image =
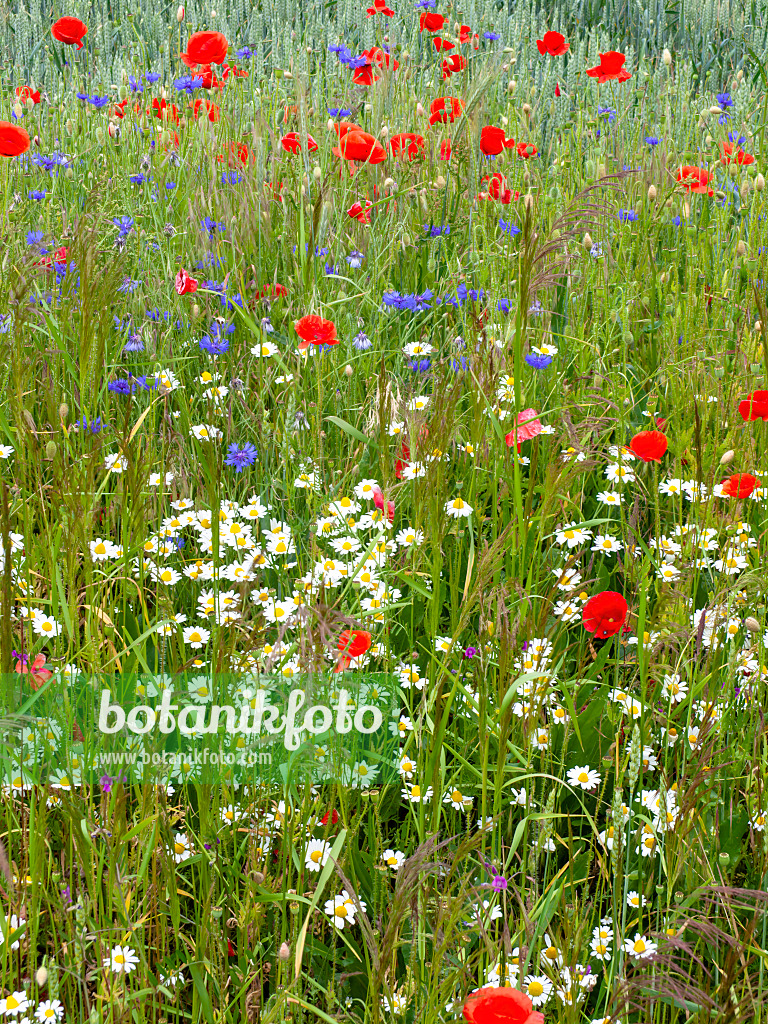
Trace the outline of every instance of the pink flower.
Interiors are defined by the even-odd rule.
[[[542,432],[543,428],[535,409],[530,408],[524,410],[518,414],[516,425],[510,433],[506,435],[505,439],[509,448],[515,443],[519,454],[521,442],[534,438]]]
[[[385,502],[383,494],[380,488],[377,487],[374,491],[374,503],[376,507],[383,512],[385,508]],[[392,523],[394,519],[394,501],[386,501],[386,512],[389,523]]]
[[[190,276],[183,267],[177,274],[175,280],[175,286],[176,292],[180,295],[195,293],[198,287],[198,281]]]
[[[26,664],[24,659],[20,659],[15,666],[15,672],[19,674],[28,674],[31,688],[36,691],[53,675],[52,671],[44,668],[46,661],[45,654],[41,653],[35,657],[31,667]]]

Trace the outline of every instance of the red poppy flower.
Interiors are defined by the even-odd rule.
[[[466,60],[463,56],[456,54],[445,59],[442,64],[442,76],[443,80],[447,80],[452,74],[461,72],[466,69],[467,64]]]
[[[186,54],[187,60],[197,64],[224,64],[229,44],[226,38],[222,33],[210,31],[204,31],[193,34],[188,41]]]
[[[370,134],[364,131],[348,131],[339,141],[339,153],[344,159],[363,163],[376,164],[383,162],[386,158],[386,153],[382,145]]]
[[[451,158],[452,150],[451,140],[443,140],[440,145],[439,158],[440,159],[448,162]]]
[[[487,181],[488,185],[485,193],[481,193],[480,197],[486,199],[493,199],[499,201],[504,205],[508,205],[519,198],[520,194],[517,190],[513,192],[507,185],[506,177],[500,172],[496,172],[491,176],[484,176],[481,180],[481,185]]]
[[[272,301],[280,297],[287,297],[287,289],[284,285],[277,283],[279,284],[270,284],[263,287],[259,296],[260,298],[269,297]]]
[[[450,96],[444,96],[433,100],[430,106],[430,113],[429,122],[430,126],[439,123],[453,123],[461,114],[464,108],[464,103],[461,99]]]
[[[301,141],[297,132],[289,132],[280,140],[283,149],[295,155],[301,151]],[[307,135],[307,144],[308,152],[313,152],[318,149],[318,145],[311,135]]]
[[[737,147],[735,157],[734,154],[734,144],[729,142],[721,142],[721,147],[723,154],[721,158],[721,164],[728,165],[734,160],[740,165],[751,165],[755,160],[754,156],[743,151],[741,148]]]
[[[480,136],[480,148],[482,153],[488,156],[494,156],[498,155],[506,148],[513,148],[515,143],[513,139],[506,139],[504,130],[493,126],[486,126],[482,128]]]
[[[355,202],[347,211],[347,215],[359,221],[360,223],[368,225],[371,223],[369,214],[372,204],[367,201],[365,209],[360,202]]]
[[[544,1024],[544,1014],[534,1010],[531,999],[521,991],[508,987],[486,986],[470,994],[463,1007],[463,1015],[468,1024]]]
[[[453,42],[439,37],[434,37],[432,41],[437,52],[444,52],[453,49],[455,45]]]
[[[394,502],[390,500],[385,502],[383,493],[377,485],[374,490],[374,503],[376,508],[383,512],[386,510],[387,518],[390,523],[393,523],[394,519]]]
[[[692,193],[700,194],[707,193],[710,197],[714,195],[714,190],[708,187],[709,183],[713,176],[709,174],[705,169],[690,165],[680,166],[677,174],[676,179],[681,186]]]
[[[37,90],[33,90],[28,86],[21,87],[16,87],[15,94],[20,103],[24,104],[30,98],[36,106],[41,102],[41,93]]]
[[[361,52],[365,55],[371,63],[376,65],[380,68],[385,68],[389,69],[391,65],[393,70],[399,69],[399,63],[391,54],[386,52],[380,47],[375,46]]]
[[[469,42],[471,35],[471,28],[466,25],[461,25],[459,28],[459,43],[462,44]]]
[[[302,339],[299,345],[299,350],[305,350],[310,344],[317,345],[335,345],[339,343],[336,333],[336,327],[332,321],[326,320],[317,315],[306,315],[294,324],[297,335]]]
[[[68,45],[76,45],[78,50],[83,48],[82,38],[87,34],[88,30],[87,26],[78,18],[66,16],[58,19],[53,25],[51,29],[52,35],[58,41]]]
[[[354,83],[358,85],[369,86],[380,80],[381,76],[376,74],[373,67],[370,63],[362,67],[354,69],[353,76]]]
[[[423,136],[413,133],[400,133],[393,136],[390,141],[390,147],[394,156],[402,155],[409,160],[412,160],[424,151],[425,143]]]
[[[198,99],[191,104],[195,120],[207,114],[208,120],[212,123],[218,122],[220,113],[219,107],[206,100]]]
[[[616,51],[610,51],[600,55],[601,60],[600,64],[593,68],[587,70],[587,75],[598,79],[599,84],[603,84],[608,81],[615,80],[619,82],[627,81],[632,75],[623,68],[626,58],[624,54]]]
[[[556,83],[555,94],[555,96],[559,98],[561,95],[561,91],[559,85],[559,83]]]
[[[508,448],[515,444],[519,453],[523,441],[530,440],[542,433],[543,428],[535,409],[530,408],[518,413],[516,424],[512,431],[504,437]]]
[[[179,121],[178,109],[175,104],[170,104],[164,99],[154,98],[152,102],[152,108],[147,110],[147,114],[163,120],[171,120],[177,125]]]
[[[653,461],[660,462],[668,447],[668,443],[666,435],[660,431],[649,430],[640,432],[632,438],[629,446],[632,453],[645,462]]]
[[[183,267],[177,274],[175,280],[175,287],[177,294],[181,295],[188,294],[193,294],[197,291],[198,285],[198,281],[190,276]]]
[[[762,390],[758,390],[753,392],[744,400],[739,403],[738,410],[743,419],[747,422],[754,421],[760,419],[764,421],[768,421],[768,391]]]
[[[538,151],[536,147],[529,143],[521,142],[518,143],[516,150],[519,157],[527,160],[538,155]]]
[[[232,958],[237,956],[236,951],[230,939],[227,937],[228,949],[228,957]]]
[[[46,657],[43,653],[39,653],[35,658],[31,666],[27,665],[25,660],[21,659],[16,663],[15,672],[19,674],[27,674],[29,677],[29,683],[32,690],[36,691],[53,675],[52,671],[44,668],[46,661]]]
[[[332,825],[336,825],[339,820],[339,813],[334,809],[328,812],[321,818],[321,824],[325,826],[330,821]]]
[[[395,475],[397,479],[402,479],[403,470],[409,465],[410,453],[409,447],[405,441],[401,441],[400,450],[395,466]]]
[[[22,128],[9,122],[0,121],[0,156],[9,157],[19,156],[28,150],[30,145],[30,138],[27,132]]]
[[[338,642],[338,650],[343,653],[352,658],[359,658],[369,650],[372,645],[372,637],[370,632],[359,630],[344,630],[340,635]]]
[[[67,247],[62,246],[53,253],[53,255],[47,254],[40,260],[33,263],[33,267],[40,267],[44,269],[49,270],[53,268],[54,264],[60,265],[66,263],[69,254]]]
[[[537,40],[537,46],[541,55],[547,54],[554,57],[563,55],[569,50],[570,44],[565,42],[565,38],[561,33],[554,31],[549,31],[544,34],[543,40]]]
[[[366,13],[368,17],[374,16],[375,14],[380,13],[387,17],[394,17],[394,11],[389,8],[386,3],[386,0],[374,0],[373,7],[367,8]]]
[[[442,30],[446,22],[446,18],[442,15],[430,12],[425,12],[420,15],[419,23],[420,25],[420,33],[426,30],[430,32],[438,32]]]
[[[741,499],[748,497],[760,484],[760,480],[751,474],[735,474],[728,478],[722,482],[722,494]]]
[[[625,621],[629,606],[621,593],[610,591],[604,591],[586,601],[583,610],[583,624],[585,629],[600,639],[605,639],[615,635],[620,631]]]

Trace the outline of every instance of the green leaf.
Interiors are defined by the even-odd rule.
[[[190,964],[189,968],[192,979],[199,998],[204,1018],[208,1024],[215,1024],[215,1020],[212,1005],[202,975],[197,964]]]
[[[343,419],[334,415],[327,415],[325,420],[330,422],[355,439],[367,445],[371,445],[377,447],[374,442],[367,437],[363,433]]]

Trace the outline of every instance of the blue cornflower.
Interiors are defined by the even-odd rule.
[[[371,63],[370,59],[365,55],[361,55],[357,57],[351,57],[345,61],[345,62],[350,70],[356,70],[370,65]]]
[[[742,136],[739,136],[735,133],[729,131],[729,141],[739,146],[743,146],[746,142],[746,137]]]
[[[733,101],[729,93],[725,92],[716,95],[716,100],[718,105],[723,108],[726,109],[733,106]]]
[[[269,317],[266,316],[261,319],[261,330],[268,334],[274,333],[274,328]]]
[[[482,37],[490,41],[498,41],[501,37],[500,35],[493,32],[484,32]]]
[[[131,279],[130,277],[126,277],[121,285],[118,287],[118,291],[124,294],[133,293],[143,282],[139,279]]]
[[[654,147],[659,144],[660,140],[658,137],[649,135],[644,138],[644,142],[650,146]]]
[[[543,369],[549,366],[553,362],[553,357],[548,355],[532,353],[530,353],[525,356],[525,362],[534,369]]]
[[[602,107],[598,106],[598,115],[607,116],[610,124],[615,120],[616,115],[616,111],[609,107]]]
[[[326,276],[339,276],[340,272],[340,267],[331,262],[325,264],[324,269]]]
[[[76,98],[83,102],[87,102],[89,98],[87,94],[85,93],[77,92],[76,94]]]
[[[223,222],[216,222],[212,217],[205,217],[201,222],[201,228],[208,232],[210,238],[213,238],[217,232],[226,232],[226,224]]]
[[[177,91],[186,93],[191,96],[193,92],[203,86],[204,79],[201,77],[197,77],[190,74],[174,80],[174,85]]]
[[[169,181],[165,183],[165,188],[170,191],[174,190],[177,186],[177,185],[175,181]]]
[[[86,417],[84,415],[81,420],[75,421],[74,426],[78,429],[85,431],[89,431],[96,436],[106,425],[102,421],[101,417],[98,417],[89,423]]]
[[[151,84],[155,84],[159,81],[161,77],[159,73],[147,72],[144,76],[147,83]]]
[[[227,290],[225,285],[214,280],[206,280],[201,283],[202,289],[216,292],[217,294],[221,295]]]
[[[230,335],[235,332],[235,327],[233,323],[222,324],[217,321],[213,321],[210,328],[210,333],[214,338],[218,338],[224,335]],[[239,293],[233,297],[236,298],[240,298]]]
[[[618,213],[618,219],[624,223],[638,221],[638,214],[633,210],[620,209]]]
[[[102,109],[110,103],[110,97],[106,96],[102,97],[94,95],[90,97],[89,96],[88,101],[97,109]]]
[[[725,126],[728,122],[731,116],[726,112],[724,112],[719,115],[718,120],[718,125]]]
[[[431,237],[436,237],[450,234],[450,226],[448,225],[440,226],[425,224],[423,225],[425,232],[429,233]]]
[[[372,344],[371,339],[362,331],[357,334],[353,340],[353,344],[356,350],[361,351],[365,351],[371,348]]]
[[[221,178],[221,184],[229,184],[233,185],[241,183],[244,179],[240,173],[236,171],[231,171],[222,173]]]
[[[12,324],[12,317],[10,313],[6,314],[0,314],[0,333],[8,333]]]
[[[236,444],[229,445],[228,455],[224,464],[235,468],[236,472],[241,472],[246,468],[252,466],[259,456],[256,447],[251,443],[247,443],[241,447]]]
[[[248,46],[244,46],[236,51],[236,56],[241,59],[251,59],[253,56],[253,50]]]
[[[505,298],[498,299],[496,310],[507,315],[510,311],[511,307],[509,300]]]
[[[464,372],[469,368],[469,364],[465,356],[461,355],[460,357],[454,358],[449,361],[450,368],[455,372]]]
[[[332,117],[339,117],[343,118],[351,116],[352,111],[349,109],[337,107],[332,108],[328,108],[328,114]]]
[[[354,249],[346,258],[347,262],[352,269],[356,269],[360,268],[364,259],[364,254]]]
[[[531,305],[528,310],[528,316],[541,316],[543,313],[543,309],[541,301],[536,298]]]
[[[44,234],[42,231],[29,231],[26,236],[26,241],[28,245],[32,246],[37,245],[43,240]]]
[[[499,220],[499,228],[504,232],[511,236],[515,236],[521,232],[521,229],[512,222],[506,222],[503,218]]]
[[[675,226],[680,227],[682,223],[682,218],[678,215],[674,217],[671,223]]]
[[[420,373],[426,373],[430,370],[431,363],[428,357],[420,360],[411,360],[407,363],[409,370]]]
[[[242,309],[243,307],[243,301],[240,293],[234,293],[233,295],[229,296],[225,294],[221,295],[220,298],[221,303],[228,311],[233,311],[235,307]]]
[[[141,185],[147,180],[147,176],[142,173],[138,173],[129,177],[129,181],[133,184]]]
[[[109,391],[123,395],[131,395],[135,389],[134,381],[130,378],[118,378],[109,382],[107,386]]]
[[[200,339],[199,345],[200,349],[207,352],[211,355],[219,355],[227,352],[229,348],[229,340],[225,338],[217,341],[212,340],[210,336],[206,335]]]
[[[143,86],[139,80],[133,75],[128,75],[128,82],[132,92],[143,93]]]
[[[414,5],[415,9],[422,9],[427,10],[435,8],[437,5],[437,0],[418,0],[418,2]]]
[[[123,352],[126,353],[139,352],[144,351],[144,343],[141,335],[137,333],[129,334],[129,336],[123,348]]]
[[[41,201],[46,198],[47,194],[46,190],[31,190],[28,194],[28,199],[36,201]]]
[[[113,218],[112,222],[118,229],[120,237],[127,237],[133,229],[134,225],[134,218],[124,215],[117,218]]]

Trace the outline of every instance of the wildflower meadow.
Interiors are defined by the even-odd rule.
[[[743,0],[670,0],[641,7],[618,0],[271,0],[152,5],[115,0],[9,0],[0,12],[0,1016],[16,1024],[317,1024],[731,1024],[768,1021],[768,516],[768,171],[768,27],[763,6]]]

